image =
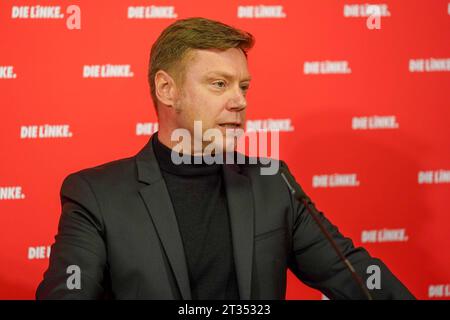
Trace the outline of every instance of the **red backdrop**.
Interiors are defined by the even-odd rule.
[[[249,55],[250,70],[254,80],[248,95],[248,130],[281,128],[281,158],[287,162],[295,176],[320,209],[357,245],[364,245],[371,254],[384,260],[397,276],[421,299],[450,299],[450,202],[450,89],[450,3],[442,0],[376,1],[381,16],[371,16],[363,1],[273,1],[143,1],[16,1],[0,2],[0,104],[1,108],[0,161],[0,299],[33,299],[35,290],[48,264],[49,246],[53,243],[60,212],[59,191],[63,178],[71,172],[137,153],[155,129],[156,118],[150,98],[146,77],[150,47],[164,27],[178,18],[200,16],[220,20],[253,33],[257,43]],[[287,299],[322,299],[321,293],[305,286],[289,274]],[[102,72],[95,76],[96,67],[101,71],[107,65],[122,72],[115,76]],[[80,15],[71,9],[69,5],[78,5]],[[80,30],[71,28],[80,20]]]

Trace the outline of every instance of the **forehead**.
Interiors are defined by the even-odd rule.
[[[185,63],[185,71],[187,76],[198,77],[206,77],[210,75],[213,76],[214,74],[225,75],[242,80],[249,80],[250,77],[247,60],[242,50],[235,48],[231,48],[226,50],[210,49],[194,49],[190,51]]]

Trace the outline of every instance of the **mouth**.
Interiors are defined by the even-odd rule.
[[[237,122],[230,122],[228,123],[222,123],[218,125],[221,127],[227,129],[236,129],[241,128],[241,124]]]

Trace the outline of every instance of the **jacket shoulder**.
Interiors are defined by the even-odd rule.
[[[69,180],[83,179],[91,183],[114,184],[121,182],[130,181],[130,178],[137,176],[136,169],[135,160],[135,156],[131,157],[119,159],[94,166],[82,169],[71,173],[64,179],[65,182]]]

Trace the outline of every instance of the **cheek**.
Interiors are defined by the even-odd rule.
[[[203,120],[204,124],[210,126],[214,125],[217,119],[225,108],[226,103],[222,97],[207,92],[202,94],[198,94],[192,104],[192,107],[195,112],[195,114],[199,119]]]
[[[197,120],[201,120],[203,129],[215,127],[217,121],[222,118],[227,118],[222,116],[226,109],[227,100],[225,95],[217,95],[201,85],[197,86],[191,86],[185,87],[185,94],[183,98],[184,115],[183,117],[188,125],[193,126],[193,121]]]

